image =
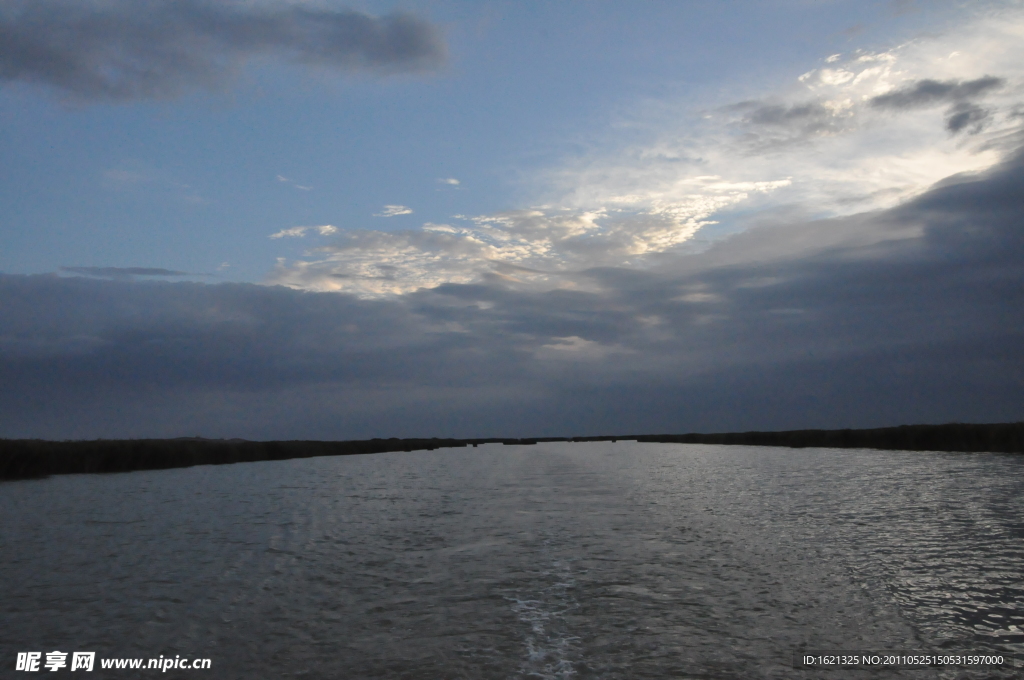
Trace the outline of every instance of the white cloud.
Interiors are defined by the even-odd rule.
[[[281,230],[269,236],[269,238],[278,239],[285,237],[292,237],[301,238],[305,236],[308,231],[313,230],[324,236],[332,235],[338,232],[338,228],[332,225],[322,225],[313,227],[305,226],[298,226]]]
[[[633,141],[637,130],[647,130],[646,141],[623,144],[614,136],[590,147],[604,150],[575,158],[534,177],[537,207],[479,216],[456,216],[450,224],[425,224],[421,230],[396,232],[339,231],[339,241],[298,262],[280,262],[269,281],[302,289],[348,291],[364,296],[401,294],[446,283],[500,280],[511,286],[546,289],[585,285],[576,273],[594,267],[650,268],[675,251],[707,247],[692,241],[701,232],[715,239],[757,223],[760,215],[785,213],[805,217],[833,217],[892,207],[916,196],[944,177],[991,168],[1014,143],[1021,128],[1020,103],[1024,86],[1024,12],[1007,9],[966,20],[951,34],[926,36],[883,51],[856,51],[823,57],[814,67],[792,74],[789,88],[738,102],[707,102],[698,110],[679,102],[661,103],[672,114],[661,117],[649,110],[639,111],[629,130]],[[988,90],[971,105],[972,125],[950,132],[947,106],[932,106],[896,111],[870,105],[873,97],[923,81],[970,82],[987,76],[1004,79],[1006,85]],[[378,216],[387,217],[412,213],[406,206],[388,205]],[[455,186],[455,179],[437,180]]]
[[[280,264],[270,279],[272,283],[313,290],[351,291],[368,296],[405,293],[450,282],[467,283],[485,276],[496,276],[513,285],[544,288],[570,285],[565,277],[587,267],[639,263],[645,255],[664,251],[682,243],[707,222],[707,217],[722,206],[742,199],[752,192],[771,190],[771,186],[723,186],[710,190],[711,196],[694,197],[690,202],[661,203],[644,212],[604,209],[592,212],[538,208],[471,217],[460,216],[455,224],[425,224],[421,230],[392,232],[364,231],[343,231],[340,242],[314,250],[321,258]]]
[[[279,239],[285,237],[298,237],[300,238],[304,236],[309,227],[295,227],[291,228],[283,229],[269,236],[272,239]]]
[[[383,209],[380,213],[375,213],[374,216],[379,217],[390,217],[414,213],[411,209],[402,205],[385,205]]]
[[[460,186],[460,181],[455,178],[439,178],[437,181],[440,183],[453,186]]]
[[[814,215],[836,215],[887,207],[918,194],[937,181],[954,173],[976,171],[993,165],[1000,156],[1000,139],[1020,126],[1014,110],[1020,100],[1024,58],[1024,12],[1009,9],[965,19],[953,32],[916,39],[883,51],[857,51],[829,57],[791,82],[786,90],[755,94],[746,102],[704,102],[700,111],[683,101],[637,112],[623,124],[636,138],[636,130],[646,130],[646,141],[622,146],[612,139],[596,146],[607,150],[579,157],[539,177],[538,186],[555,187],[545,199],[567,207],[603,205],[613,196],[633,196],[637,208],[648,207],[653,200],[670,201],[682,190],[681,180],[700,175],[718,175],[730,182],[767,181],[790,178],[792,183],[784,190],[772,192],[766,204],[799,204]],[[868,104],[872,97],[923,79],[969,81],[988,75],[1007,79],[1007,86],[983,98],[982,106],[992,111],[982,135],[951,135],[946,128],[944,107],[897,113],[880,111]]]

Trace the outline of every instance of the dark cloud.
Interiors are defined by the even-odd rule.
[[[959,132],[969,127],[976,133],[981,130],[986,120],[990,117],[990,113],[986,110],[974,104],[966,102],[962,102],[951,107],[947,114],[946,128],[953,133]]]
[[[789,105],[755,100],[742,102],[725,108],[727,112],[740,115],[732,124],[740,126],[746,131],[743,140],[746,146],[755,153],[769,151],[796,144],[803,144],[816,137],[840,132],[850,124],[850,115],[833,112],[820,103],[813,101]]]
[[[869,104],[874,108],[898,111],[947,104],[951,104],[946,113],[946,129],[955,134],[965,130],[975,133],[980,132],[990,116],[990,112],[971,101],[1005,85],[1005,79],[990,76],[986,76],[975,80],[965,81],[952,80],[946,81],[938,81],[930,79],[921,80],[899,89],[870,99]]]
[[[932,106],[959,102],[982,96],[993,90],[1000,88],[1006,83],[1004,79],[991,76],[986,76],[975,80],[965,81],[952,80],[940,81],[929,79],[920,80],[891,92],[871,98],[868,103],[874,108],[899,110]]]
[[[953,178],[896,209],[838,219],[764,226],[735,236],[698,255],[679,256],[655,271],[598,268],[578,275],[591,291],[520,292],[497,280],[475,285],[450,284],[392,299],[375,301],[251,285],[121,281],[51,276],[0,276],[0,436],[82,437],[194,435],[260,438],[578,434],[890,425],[906,422],[1019,420],[1024,404],[1024,205],[1024,160],[1018,156],[983,176]]]
[[[0,3],[0,80],[49,84],[82,99],[117,100],[172,97],[195,87],[212,88],[223,86],[247,59],[265,55],[293,63],[348,70],[365,69],[381,72],[417,70],[438,65],[445,57],[445,45],[434,26],[404,12],[377,18],[354,11],[337,11],[294,5],[263,6],[205,0],[112,0],[107,2],[58,0],[7,0]]]
[[[120,279],[128,279],[136,277],[168,277],[191,276],[191,273],[158,268],[132,267],[125,268],[111,267],[61,267],[60,271],[67,273],[94,277]]]
[[[813,102],[791,106],[762,104],[756,105],[744,118],[745,122],[757,125],[775,125],[779,126],[816,124],[831,117],[830,112],[818,103]]]

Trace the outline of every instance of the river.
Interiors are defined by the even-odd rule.
[[[95,651],[97,658],[210,658],[211,670],[99,670],[92,677],[239,678],[843,678],[1010,678],[1021,668],[795,669],[794,656],[810,650],[993,654],[1024,659],[1024,456],[1013,455],[655,444],[618,441],[468,448],[280,461],[103,475],[72,475],[0,484],[0,650],[5,668],[14,669],[17,652]]]

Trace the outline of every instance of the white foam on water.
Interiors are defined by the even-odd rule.
[[[577,656],[579,637],[569,634],[566,628],[565,615],[579,606],[572,593],[576,586],[568,564],[556,561],[553,566],[556,572],[544,572],[544,576],[556,576],[556,582],[542,590],[538,599],[519,597],[507,597],[516,616],[528,629],[525,638],[526,655],[520,667],[520,671],[524,677],[539,678],[546,680],[564,680],[577,675],[572,657]]]

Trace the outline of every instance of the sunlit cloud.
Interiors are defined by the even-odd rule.
[[[280,260],[268,281],[300,289],[344,291],[367,297],[402,294],[443,284],[495,281],[528,289],[577,288],[588,285],[578,274],[596,267],[649,268],[663,265],[666,257],[703,250],[712,242],[779,215],[802,219],[838,217],[891,208],[914,198],[942,179],[961,173],[980,172],[995,165],[1019,143],[1024,99],[1024,13],[1016,9],[979,15],[953,33],[923,37],[883,50],[830,54],[790,77],[790,87],[732,102],[661,102],[673,115],[661,117],[653,108],[636,111],[631,131],[646,130],[643,141],[624,144],[614,136],[590,146],[601,150],[569,159],[534,176],[536,207],[491,214],[452,217],[450,224],[426,224],[419,230],[388,232],[338,230],[337,240],[296,261]],[[411,214],[406,206],[388,205],[377,217]],[[437,180],[457,187],[457,179]]]
[[[1007,146],[1002,139],[1019,128],[1020,63],[1024,21],[1018,11],[997,17],[982,17],[955,34],[920,39],[883,51],[830,55],[823,63],[792,79],[789,89],[738,102],[715,104],[663,123],[636,123],[652,127],[648,142],[580,158],[543,176],[543,181],[556,189],[550,199],[571,208],[606,204],[613,197],[629,197],[634,207],[647,207],[655,201],[671,202],[694,176],[714,174],[730,182],[769,181],[790,177],[791,185],[749,208],[798,203],[808,214],[833,216],[897,205],[951,174],[979,171],[996,163]]]
[[[390,217],[402,215],[412,214],[414,210],[402,205],[385,205],[380,213],[375,213],[374,216],[379,217]]]
[[[440,183],[452,186],[456,186],[456,187],[460,185],[460,181],[455,178],[439,178],[437,181]]]
[[[267,237],[273,239],[278,239],[287,237],[292,238],[299,238],[303,237],[310,227],[294,227],[283,229]]]
[[[551,343],[542,345],[535,351],[534,356],[541,360],[568,361],[600,361],[606,359],[613,354],[630,354],[634,351],[619,345],[608,345],[576,336],[555,337]]]
[[[313,227],[305,226],[300,226],[284,229],[270,235],[269,238],[274,239],[278,239],[286,237],[295,238],[302,238],[311,230],[315,231],[324,236],[331,235],[338,232],[338,228],[332,225],[322,225]]]

